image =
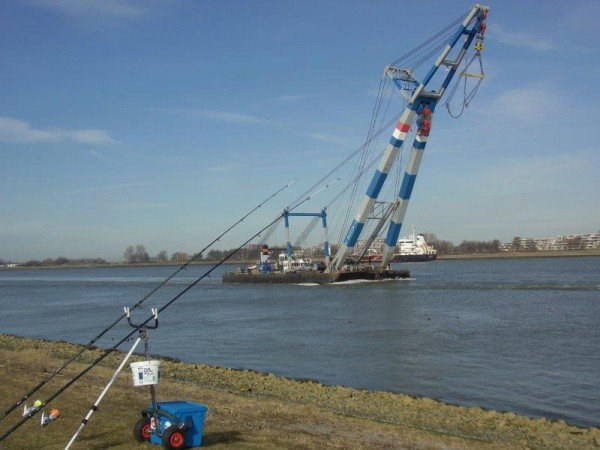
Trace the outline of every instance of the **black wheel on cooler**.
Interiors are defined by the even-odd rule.
[[[150,422],[150,418],[146,417],[142,417],[135,425],[134,428],[134,433],[135,439],[139,442],[145,442],[150,440],[151,432]]]
[[[185,434],[178,426],[172,425],[166,429],[163,435],[162,440],[163,447],[169,449],[177,449],[185,447]]]
[[[185,442],[185,436],[179,427],[175,426],[169,426],[165,431],[162,437],[162,444],[165,449],[179,449],[184,448]]]

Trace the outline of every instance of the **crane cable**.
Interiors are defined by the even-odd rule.
[[[454,27],[465,18],[467,14],[463,14],[437,33],[409,52],[392,62],[391,66],[395,66],[401,63],[409,66],[414,70],[430,58],[447,44],[450,35],[454,34]],[[344,231],[350,219],[354,203],[356,199],[357,191],[360,180],[369,150],[369,144],[367,144],[362,152],[362,155],[356,169],[358,176],[347,201],[348,205],[340,231],[338,239],[339,244],[344,237]],[[374,140],[371,138],[379,117],[382,105],[387,93],[389,78],[384,74],[385,81],[381,79],[377,96],[371,118],[365,143],[370,143]],[[381,122],[385,121],[387,114],[393,95],[390,95]]]
[[[351,160],[392,124],[394,119],[388,122],[375,132],[366,141],[353,151],[342,161],[300,195],[292,203],[292,205],[307,195],[319,186],[332,175]],[[432,45],[434,45],[436,40],[448,33],[450,29],[454,27],[463,20],[468,14],[463,14],[448,25],[443,29],[413,49],[392,62],[391,65],[395,65],[413,58],[419,58],[420,53],[427,50]],[[444,38],[442,46],[446,45],[447,41]],[[395,119],[397,120],[401,114],[396,114]],[[439,48],[439,45],[434,48]]]
[[[481,53],[484,49],[484,37],[487,27],[485,20],[487,17],[487,12],[483,12],[482,16],[479,23],[474,28],[475,37],[474,54],[469,60],[465,59],[465,65],[450,92],[445,104],[447,110],[450,116],[454,118],[460,117],[473,99],[482,83],[483,79],[485,75],[482,62]],[[453,113],[450,107],[450,103],[456,92],[460,83],[462,77],[463,81],[463,99],[458,113]],[[479,74],[468,73],[468,70],[476,60],[478,63]],[[468,78],[477,78],[477,81],[471,90],[468,93],[467,84]]]
[[[394,61],[390,64],[393,66],[405,61],[410,57],[413,56],[426,47],[434,41],[454,27],[460,22],[464,20],[468,13],[465,13],[457,18],[444,28],[437,33],[433,35],[425,41],[415,48],[411,50]]]
[[[470,59],[465,61],[465,65],[459,76],[451,89],[445,102],[445,106],[450,116],[454,118],[460,118],[477,93],[485,75],[480,51],[476,51]],[[456,113],[452,111],[450,104],[461,83],[463,80],[463,99],[460,104],[460,110]],[[466,72],[475,61],[477,61],[479,66],[479,74],[473,74]],[[468,78],[478,78],[475,84],[469,91],[467,87]]]
[[[357,176],[356,182],[353,184],[351,193],[348,199],[348,206],[347,206],[342,229],[346,228],[346,226],[350,218],[357,192],[360,179],[363,173],[362,170],[365,164],[371,147],[372,139],[371,139],[380,114],[381,108],[389,86],[390,85],[389,78],[384,76],[380,80],[378,92],[373,109],[365,141],[368,143],[363,150],[358,164],[355,169]]]

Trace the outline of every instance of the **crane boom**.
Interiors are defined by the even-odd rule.
[[[395,68],[390,66],[386,67],[385,74],[393,79],[400,74],[402,81],[411,81],[416,86],[394,130],[391,138],[381,158],[380,163],[344,239],[330,267],[335,270],[341,269],[354,248],[385,182],[391,168],[401,149],[413,122],[417,119],[418,129],[411,150],[409,160],[397,198],[399,203],[392,216],[385,242],[382,258],[382,266],[387,266],[395,248],[423,154],[431,127],[432,116],[437,104],[449,85],[474,38],[482,39],[489,8],[475,3],[421,82],[414,78],[410,69]],[[431,90],[429,84],[441,65],[450,67],[438,90]],[[449,61],[448,56],[464,34],[465,40],[455,59]],[[479,41],[475,47],[477,52],[483,49],[483,45]]]

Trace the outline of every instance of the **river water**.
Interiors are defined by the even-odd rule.
[[[296,378],[312,378],[326,383],[397,392],[437,398],[446,402],[562,419],[585,426],[600,426],[600,257],[498,260],[450,260],[402,265],[413,272],[410,280],[328,286],[302,286],[230,285],[220,283],[220,269],[211,277],[201,282],[161,315],[160,329],[151,332],[151,352],[194,362],[253,369]],[[123,306],[134,303],[175,269],[171,267],[141,267],[137,268],[113,268],[0,271],[0,333],[85,343],[121,313]],[[147,318],[150,306],[158,306],[208,268],[197,265],[185,271],[134,315],[134,320]],[[108,347],[130,330],[125,322],[99,342]]]

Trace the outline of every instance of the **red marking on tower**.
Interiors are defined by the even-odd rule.
[[[396,129],[402,132],[408,132],[410,129],[410,125],[405,123],[398,123]]]

